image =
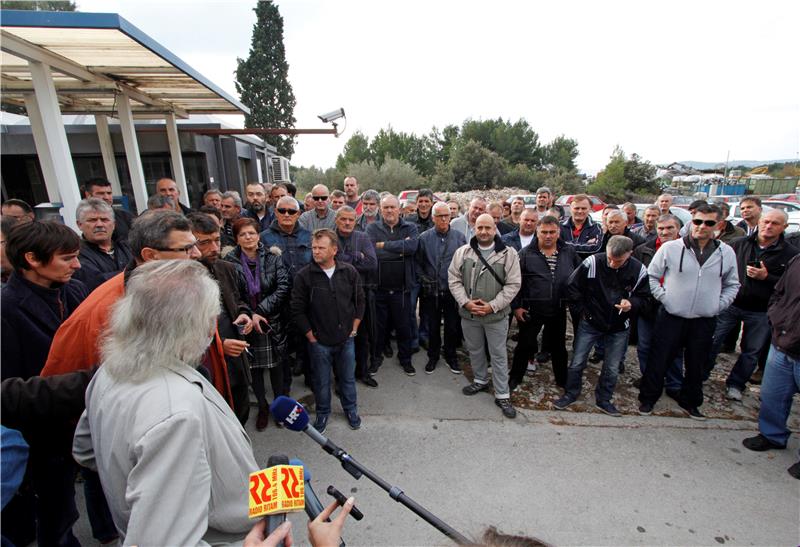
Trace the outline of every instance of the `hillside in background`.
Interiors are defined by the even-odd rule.
[[[778,159],[774,160],[763,160],[759,161],[747,160],[730,160],[727,165],[732,168],[735,167],[742,166],[750,168],[777,163],[793,163],[797,161],[792,159]],[[699,170],[706,170],[713,169],[716,167],[724,168],[726,161],[716,162],[684,161],[680,161],[679,163],[693,168]]]

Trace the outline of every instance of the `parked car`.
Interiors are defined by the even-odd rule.
[[[416,202],[418,190],[406,190],[400,192],[397,197],[403,207],[407,202]],[[434,193],[433,200],[435,202],[440,201],[444,201],[442,197],[441,197]]]
[[[780,194],[774,195],[769,198],[770,201],[783,201],[800,202],[800,196],[796,193],[786,193],[784,194]]]
[[[606,203],[596,196],[590,195],[589,197],[591,201],[592,211],[601,211],[606,207]],[[554,202],[558,205],[564,206],[566,208],[572,201],[575,195],[562,195]]]
[[[536,208],[536,195],[527,194],[529,195],[513,195],[506,199],[506,202],[510,204],[514,199],[518,198],[522,199],[526,208]]]
[[[783,210],[790,214],[794,212],[800,212],[800,202],[789,201],[787,200],[780,201],[771,199],[766,200],[762,200],[762,204],[773,208]]]

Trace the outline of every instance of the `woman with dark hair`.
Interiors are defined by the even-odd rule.
[[[70,228],[53,221],[34,221],[15,225],[9,230],[5,244],[6,257],[13,269],[7,284],[2,289],[2,306],[0,310],[0,376],[4,379],[18,377],[24,379],[39,375],[44,365],[56,331],[88,294],[86,285],[71,276],[81,267],[78,258],[80,239]],[[74,499],[75,466],[68,452],[73,431],[69,428],[59,428],[55,435],[44,432],[28,435],[25,439],[31,447],[29,463],[29,478],[12,501],[3,509],[3,536],[17,545],[25,545],[36,539],[40,545],[78,545],[72,531],[72,524],[79,518]]]
[[[249,345],[252,380],[252,387],[258,402],[259,410],[256,422],[256,429],[261,431],[267,428],[269,413],[263,370],[269,369],[271,387],[275,397],[283,394],[283,368],[281,362],[286,351],[286,329],[281,320],[280,309],[288,299],[290,283],[288,273],[280,256],[280,250],[274,247],[268,249],[260,242],[258,222],[251,218],[240,218],[233,223],[233,233],[237,246],[224,258],[240,267],[246,281],[250,306],[253,311],[254,330],[245,337]]]

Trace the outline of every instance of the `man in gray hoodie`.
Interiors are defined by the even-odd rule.
[[[654,340],[653,356],[643,376],[639,396],[641,415],[649,415],[662,392],[665,373],[669,364],[682,351],[684,356],[685,376],[678,399],[679,404],[692,419],[705,420],[705,416],[698,410],[703,402],[702,384],[704,365],[710,351],[716,323],[716,316],[732,303],[740,287],[735,254],[730,246],[714,239],[714,229],[717,225],[719,210],[715,205],[702,204],[694,211],[690,232],[683,238],[664,243],[655,254],[648,269],[652,294],[662,305],[656,318],[655,331],[660,335]]]

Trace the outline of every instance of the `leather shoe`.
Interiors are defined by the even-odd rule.
[[[361,379],[362,383],[369,387],[376,388],[378,387],[378,383],[372,376],[368,375],[362,378]]]
[[[266,429],[268,425],[269,417],[269,412],[267,408],[261,408],[258,413],[256,423],[256,428],[258,431],[262,431]]]
[[[743,446],[748,449],[754,451],[766,451],[772,449],[785,449],[787,446],[775,443],[760,434],[754,437],[747,438],[742,441]]]

